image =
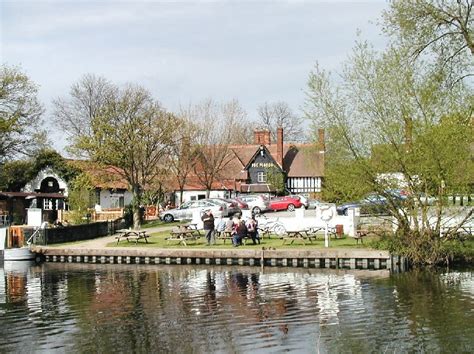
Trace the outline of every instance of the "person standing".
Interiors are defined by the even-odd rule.
[[[210,209],[207,209],[202,216],[201,219],[203,222],[203,228],[205,231],[205,236],[207,241],[207,245],[215,244],[215,240],[214,229],[215,229],[214,222],[214,217]]]

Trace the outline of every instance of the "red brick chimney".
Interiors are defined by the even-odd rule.
[[[266,130],[255,130],[254,133],[254,144],[259,145],[263,145],[267,146],[270,145],[271,141],[270,136],[270,131]]]
[[[283,169],[283,129],[284,128],[281,127],[277,128],[277,162]]]
[[[323,152],[325,151],[325,130],[321,128],[319,129],[318,130],[318,143],[320,151]]]

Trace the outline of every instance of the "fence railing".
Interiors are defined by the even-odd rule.
[[[34,244],[41,245],[45,245],[69,242],[87,240],[106,236],[114,234],[119,229],[127,227],[126,221],[122,218],[111,221],[104,221],[85,224],[66,226],[64,227],[48,228],[37,234],[32,241]]]

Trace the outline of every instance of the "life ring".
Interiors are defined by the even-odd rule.
[[[333,210],[334,209],[330,206],[332,205],[321,205],[320,207],[320,211],[321,215],[320,217],[323,221],[327,222],[332,219],[334,215]]]

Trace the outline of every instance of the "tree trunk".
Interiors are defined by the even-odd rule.
[[[140,229],[141,223],[140,207],[141,199],[141,194],[139,186],[132,186],[133,196],[133,200],[132,204],[133,208],[133,228],[136,229]]]

